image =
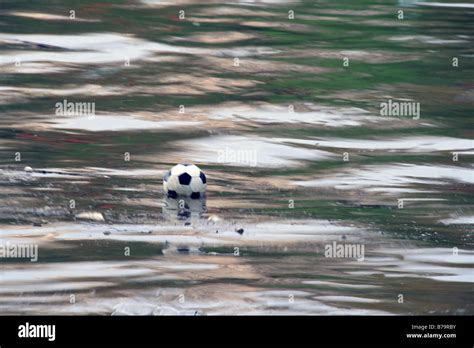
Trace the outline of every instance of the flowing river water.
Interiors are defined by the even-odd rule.
[[[0,239],[2,245],[38,245],[38,261],[4,256],[0,261],[0,314],[183,314],[296,314],[341,315],[364,314],[474,314],[474,224],[472,115],[474,102],[474,9],[472,4],[368,0],[348,1],[158,1],[30,1],[2,0],[0,7]],[[187,201],[184,215],[175,201],[164,198],[161,185],[164,172],[177,163],[195,162],[209,177],[206,200]],[[381,116],[381,103],[411,102],[420,107],[418,114]],[[95,115],[70,115],[56,111],[63,102],[93,103]],[[359,257],[326,253],[329,249],[343,245],[358,247]]]

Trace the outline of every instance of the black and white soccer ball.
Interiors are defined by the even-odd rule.
[[[203,198],[207,187],[207,181],[204,172],[200,170],[200,168],[193,164],[178,164],[166,173],[163,179],[163,187],[166,194],[171,198],[184,197],[195,199]]]

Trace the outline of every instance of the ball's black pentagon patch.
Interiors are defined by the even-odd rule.
[[[178,196],[176,191],[168,190],[168,197],[173,198],[177,198],[177,196]]]
[[[200,192],[193,192],[190,197],[192,198],[190,199],[199,199],[200,197]]]
[[[166,182],[171,175],[171,171],[169,171],[164,175],[163,180]]]
[[[187,173],[182,173],[184,174],[179,175],[179,181],[181,185],[189,185],[192,177]]]
[[[205,174],[201,171],[200,173],[200,177],[204,185],[205,183],[206,185],[206,178]]]

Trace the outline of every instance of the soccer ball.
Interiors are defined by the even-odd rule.
[[[200,169],[200,168],[193,164],[178,164],[165,174],[163,181],[163,188],[168,197],[175,198],[179,196],[184,197],[188,197],[194,199],[198,199],[204,196],[207,185],[206,184],[207,180],[205,174]]]

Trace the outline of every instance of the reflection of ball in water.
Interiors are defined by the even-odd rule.
[[[202,214],[206,212],[205,198],[194,199],[187,197],[182,197],[174,198],[167,196],[165,196],[162,213],[165,218],[169,220],[192,220],[198,218],[200,218]]]
[[[200,168],[193,164],[178,164],[165,174],[163,181],[163,187],[166,194],[170,197],[175,198],[179,196],[185,197],[189,197],[193,199],[197,199],[203,197],[206,190],[206,176],[200,169]]]

